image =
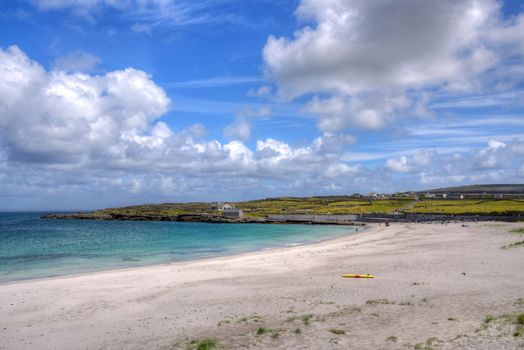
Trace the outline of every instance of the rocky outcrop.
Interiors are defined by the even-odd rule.
[[[48,214],[42,217],[44,219],[74,219],[97,220],[114,220],[137,221],[165,221],[188,222],[228,223],[263,223],[267,221],[262,218],[238,218],[226,217],[203,213],[172,215],[137,214],[115,213],[60,213],[56,214]]]
[[[267,218],[261,218],[245,217],[239,218],[223,216],[209,213],[191,213],[175,215],[137,214],[115,213],[85,212],[87,213],[67,213],[49,214],[41,217],[45,219],[71,219],[104,220],[147,221],[197,222],[212,223],[256,223],[279,224],[305,224],[350,225],[363,225],[364,223],[395,222],[418,222],[441,221],[499,221],[514,222],[524,220],[524,215],[481,215],[475,214],[465,215],[421,214],[411,214],[407,213],[399,214],[366,214],[355,216],[354,220],[350,220],[348,216],[341,215],[339,219],[334,215],[324,217],[320,215],[304,217],[298,217],[292,216],[286,217],[281,215],[270,216]]]
[[[114,220],[137,221],[162,221],[185,222],[223,223],[256,223],[279,224],[317,224],[340,225],[362,225],[357,223],[346,220],[335,221],[333,220],[323,220],[321,218],[306,220],[289,219],[259,218],[247,217],[237,218],[217,215],[204,213],[192,213],[168,216],[169,215],[139,214],[113,213],[62,213],[58,214],[49,214],[41,217],[45,219],[74,219],[97,220]]]

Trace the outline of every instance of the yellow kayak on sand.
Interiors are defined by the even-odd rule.
[[[374,275],[364,274],[344,274],[340,276],[344,278],[375,278],[375,276]]]

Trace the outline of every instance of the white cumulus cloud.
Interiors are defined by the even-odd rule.
[[[170,102],[164,91],[154,83],[146,73],[130,68],[97,76],[92,76],[82,73],[69,73],[57,70],[49,72],[36,62],[30,59],[18,48],[13,46],[4,50],[0,50],[0,97],[0,135],[11,159],[36,159],[40,161],[63,162],[78,161],[78,157],[89,156],[93,154],[107,152],[117,142],[126,137],[143,132],[149,127],[149,123],[166,112]]]
[[[387,160],[385,164],[385,168],[393,172],[402,173],[408,173],[419,172],[424,171],[424,168],[430,166],[432,162],[436,160],[433,153],[426,151],[421,151],[411,156],[402,156],[395,158],[391,158]],[[442,164],[438,164],[438,166],[442,166]]]
[[[444,0],[436,1],[402,0],[395,1],[385,0],[302,0],[296,12],[297,17],[307,24],[290,38],[270,36],[263,50],[267,73],[278,85],[280,95],[288,100],[302,96],[317,95],[306,106],[305,110],[318,116],[320,129],[326,131],[338,131],[349,128],[378,129],[390,124],[400,116],[419,117],[428,115],[426,107],[428,93],[437,90],[451,91],[455,93],[471,92],[494,86],[502,86],[495,80],[522,80],[523,73],[513,69],[513,77],[508,77],[509,65],[519,65],[515,59],[524,53],[518,50],[523,44],[521,31],[523,19],[502,20],[500,2],[495,0]]]

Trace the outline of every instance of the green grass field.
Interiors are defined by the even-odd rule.
[[[524,200],[483,200],[466,199],[462,200],[426,200],[416,203],[411,209],[405,210],[409,213],[424,213],[447,214],[495,214],[524,212]]]
[[[239,203],[235,204],[247,214],[252,214],[256,216],[263,216],[271,214],[342,214],[365,213],[391,213],[409,204],[412,200],[408,199],[388,200],[375,200],[371,201],[354,199],[331,197],[313,197],[309,198],[292,198],[272,199]]]
[[[346,196],[328,196],[324,197],[317,197],[295,198],[287,197],[267,199],[233,203],[236,207],[244,211],[245,216],[252,217],[265,217],[272,214],[366,214],[374,213],[379,214],[401,212],[426,214],[487,214],[524,213],[524,200],[486,200],[482,199],[444,200],[430,199],[417,202],[412,199],[404,198],[377,200],[368,200]],[[221,214],[217,212],[211,212],[209,203],[171,203],[142,205],[119,208],[106,209],[95,212],[101,214],[155,215],[160,216],[171,216],[192,213],[210,213]]]

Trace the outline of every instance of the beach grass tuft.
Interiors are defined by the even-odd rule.
[[[310,325],[311,319],[312,319],[314,315],[310,314],[308,314],[301,317],[301,318],[305,326],[306,325]]]
[[[389,336],[385,339],[387,343],[388,342],[396,342],[398,341],[398,337],[394,336]]]
[[[524,234],[524,227],[520,228],[518,228],[511,231],[513,233],[520,234]]]
[[[490,315],[486,316],[484,320],[484,324],[488,324],[495,320],[495,317],[493,315]]]
[[[203,339],[201,340],[192,340],[188,346],[188,350],[210,350],[216,348],[218,344],[216,340],[212,339]]]
[[[504,246],[501,248],[505,249],[514,248],[523,247],[524,245],[524,240],[521,241],[520,241],[507,245]]]
[[[238,323],[247,322],[251,321],[256,323],[257,321],[258,323],[261,319],[261,317],[256,315],[253,315],[248,317],[246,316],[245,316],[241,318],[236,321]]]
[[[516,322],[514,322],[518,325],[524,325],[524,313],[523,313],[516,315]]]
[[[436,349],[433,347],[435,346],[442,341],[436,337],[431,337],[424,342],[422,343],[417,343],[413,345],[413,349],[422,350],[432,350]]]
[[[395,301],[393,301],[386,299],[371,299],[366,301],[366,304],[370,305],[381,304],[385,304],[387,305],[392,304],[396,304]]]
[[[256,332],[257,335],[262,335],[270,332],[271,330],[267,328],[263,327],[259,327]]]
[[[256,335],[259,336],[266,334],[271,334],[271,338],[275,339],[279,338],[281,330],[282,331],[284,330],[265,328],[267,327],[259,327],[256,331]]]
[[[486,316],[481,327],[475,331],[478,332],[485,330],[491,327],[496,327],[500,330],[502,326],[513,326],[512,334],[515,338],[524,335],[524,313],[514,313],[512,314],[504,314],[496,317],[491,315]]]

